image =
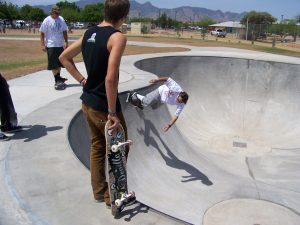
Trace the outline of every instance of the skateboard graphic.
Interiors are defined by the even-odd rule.
[[[135,192],[128,192],[127,185],[126,159],[125,147],[134,143],[130,140],[125,141],[125,133],[121,124],[115,133],[111,133],[108,129],[110,125],[110,121],[108,121],[105,126],[106,148],[106,157],[107,161],[106,165],[107,173],[106,171],[111,204],[112,215],[116,216],[123,210],[125,206],[135,201]]]
[[[141,110],[143,110],[143,106],[141,101],[142,100],[138,99],[137,94],[136,92],[132,93],[133,92],[129,92],[127,95],[126,101],[128,104],[128,102],[132,104],[135,107]]]

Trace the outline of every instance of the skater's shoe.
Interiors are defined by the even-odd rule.
[[[5,126],[7,127],[2,127],[1,130],[2,132],[9,133],[19,132],[19,131],[23,130],[23,127],[21,126]]]
[[[9,137],[2,133],[0,133],[0,142],[6,141],[9,140]]]
[[[137,97],[137,93],[135,91],[130,97],[130,102],[135,106],[142,110],[143,110],[143,106],[141,100]]]

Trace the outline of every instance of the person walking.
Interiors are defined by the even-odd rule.
[[[160,86],[156,89],[145,96],[141,95],[136,92],[132,93],[133,94],[129,93],[128,100],[134,105],[141,109],[150,105],[150,106],[159,103],[165,103],[171,105],[176,105],[176,110],[175,114],[169,122],[163,129],[166,133],[170,129],[177,120],[184,107],[187,103],[189,96],[187,93],[182,90],[181,86],[170,77],[159,77],[161,78],[149,80],[149,83],[154,84],[160,82],[164,82],[164,84]]]
[[[126,46],[126,38],[119,30],[128,15],[130,4],[128,0],[106,0],[104,4],[104,19],[98,26],[94,26],[88,29],[80,39],[75,42],[67,49],[63,52],[59,58],[62,63],[68,71],[83,87],[83,93],[80,97],[82,101],[82,108],[89,126],[91,136],[90,163],[91,181],[94,198],[97,202],[101,202],[105,201],[107,206],[111,205],[107,182],[106,183],[105,168],[106,144],[104,130],[106,122],[109,120],[113,123],[109,128],[114,133],[121,122],[127,138],[127,130],[118,95],[119,69],[121,58]],[[81,52],[82,53],[87,73],[87,80],[78,70],[72,59]]]
[[[39,30],[40,32],[40,38],[42,51],[47,52],[48,62],[47,69],[52,71],[55,81],[55,89],[59,89],[63,85],[59,85],[64,83],[67,79],[60,76],[61,69],[62,65],[59,59],[60,54],[68,47],[68,36],[67,32],[68,28],[64,20],[60,15],[60,11],[59,7],[55,5],[52,8],[49,16],[44,19]]]
[[[7,82],[0,72],[0,106],[1,126],[1,131],[5,133],[11,133],[15,132],[20,131],[24,128],[23,127],[18,125],[17,113],[15,111],[14,105],[13,103]],[[5,134],[1,134],[0,137],[1,140],[8,140],[8,139]]]

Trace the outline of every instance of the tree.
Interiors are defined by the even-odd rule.
[[[133,17],[135,18],[130,18],[130,22],[135,22],[150,23],[154,23],[153,19],[145,17]]]
[[[80,13],[76,10],[72,8],[64,8],[61,10],[61,14],[63,18],[64,18],[66,22],[75,22],[81,20]]]
[[[24,20],[28,20],[30,19],[29,16],[30,13],[33,8],[34,7],[29,6],[31,5],[25,4],[27,5],[22,6],[19,11],[20,17]]]
[[[58,2],[56,5],[60,8],[61,14],[64,19],[68,22],[74,22],[80,20],[80,8],[74,3],[76,2],[71,3],[65,0],[65,1]]]
[[[43,20],[45,16],[45,14],[43,10],[39,8],[32,8],[30,12],[29,13],[29,19],[32,21],[43,21]]]
[[[70,8],[76,10],[78,12],[80,12],[80,8],[74,3],[76,2],[71,3],[65,0],[66,1],[61,1],[56,4],[60,9],[61,10],[65,9],[66,8]]]
[[[19,18],[20,16],[16,5],[14,5],[11,3],[7,4],[6,2],[0,0],[0,18],[5,19],[14,20]]]
[[[205,18],[200,21],[196,22],[196,25],[203,28],[208,27],[208,26],[216,23],[217,22],[212,19],[207,17],[208,18]]]
[[[241,19],[240,23],[245,25],[248,28],[246,29],[250,28],[249,30],[247,39],[250,39],[255,40],[259,37],[262,36],[264,37],[266,33],[266,31],[269,25],[273,24],[277,19],[275,18],[270,14],[266,12],[260,12],[252,11],[247,14]]]
[[[249,25],[250,24],[271,24],[275,22],[276,22],[277,19],[275,18],[270,14],[266,12],[261,12],[251,11],[242,18],[240,22],[242,23],[240,24],[244,24],[246,25],[248,20]]]
[[[157,25],[164,29],[167,27],[168,22],[167,21],[167,17],[166,13],[163,13],[157,20]]]
[[[281,39],[281,43],[282,42],[284,41],[286,36],[289,35],[293,36],[295,42],[296,40],[296,38],[299,32],[298,30],[298,26],[296,24],[296,20],[284,20],[283,22],[279,24],[275,24],[270,27],[268,31],[268,32],[273,34],[280,35]]]
[[[84,21],[97,23],[103,20],[104,18],[104,5],[100,3],[96,4],[92,4],[86,5],[84,9],[83,9],[81,13],[81,17]]]

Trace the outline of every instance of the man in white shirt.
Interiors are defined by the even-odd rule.
[[[63,67],[61,63],[58,59],[60,55],[64,50],[64,49],[68,47],[68,37],[67,32],[68,28],[64,20],[60,15],[60,8],[56,5],[52,7],[50,15],[46,17],[41,25],[40,29],[41,35],[40,34],[41,45],[42,51],[47,52],[48,60],[48,65],[47,69],[52,70],[55,80],[55,88],[59,90],[58,85],[65,82],[67,79],[60,76],[61,67]]]
[[[168,77],[162,77],[158,79],[154,79],[150,80],[150,84],[154,84],[158,82],[166,82],[155,90],[151,92],[145,96],[138,94],[136,92],[129,96],[128,100],[141,109],[150,105],[153,105],[159,102],[164,103],[171,105],[176,105],[176,110],[175,114],[169,122],[164,128],[165,133],[177,120],[184,107],[188,100],[189,96],[186,92],[183,91],[179,84],[175,82],[172,78]]]

